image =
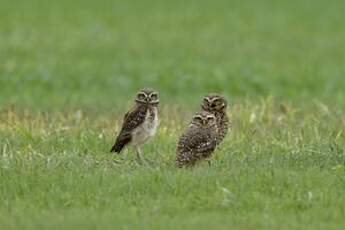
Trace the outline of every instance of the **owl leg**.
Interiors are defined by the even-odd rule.
[[[211,160],[209,159],[207,159],[207,160],[209,167],[213,166],[211,164]]]
[[[142,162],[142,156],[141,158],[142,153],[141,148],[138,146],[136,146],[137,161],[140,162]]]

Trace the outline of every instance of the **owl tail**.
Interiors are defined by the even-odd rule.
[[[119,154],[125,146],[125,145],[129,143],[131,139],[130,135],[122,135],[120,134],[116,140],[115,144],[113,146],[110,151],[110,152],[114,152]]]
[[[118,153],[119,154],[123,148],[123,146],[121,146],[114,144],[110,151],[111,152]]]

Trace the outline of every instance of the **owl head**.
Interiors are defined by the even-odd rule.
[[[143,104],[158,105],[159,103],[159,101],[158,92],[155,91],[151,89],[142,89],[137,93],[135,101],[138,103]]]
[[[225,111],[227,106],[227,102],[225,98],[222,96],[218,94],[209,94],[204,97],[202,104],[202,109],[205,111],[212,112],[210,113],[219,112],[223,112]]]
[[[211,127],[216,126],[216,116],[211,113],[206,111],[202,111],[195,114],[192,120],[191,125],[199,127]]]

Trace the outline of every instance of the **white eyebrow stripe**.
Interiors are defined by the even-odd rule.
[[[208,97],[204,97],[204,99],[208,101],[209,103],[210,101],[210,99]]]

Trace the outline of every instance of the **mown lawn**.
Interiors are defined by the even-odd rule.
[[[0,5],[0,229],[268,229],[342,229],[345,224],[345,33],[345,3],[341,1],[225,1],[154,1],[107,1],[75,0],[48,1],[38,0],[17,1],[1,0]],[[175,149],[177,139],[207,92],[220,92],[228,98],[232,129],[229,135],[216,152],[211,167],[205,162],[190,170],[179,170],[174,167]],[[141,165],[136,164],[132,149],[119,156],[108,153],[125,111],[131,104],[136,90],[147,86],[157,89],[161,96],[161,123],[157,136],[143,147],[148,163]]]

